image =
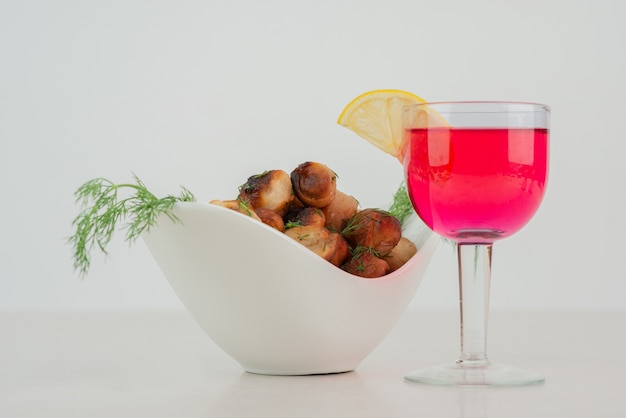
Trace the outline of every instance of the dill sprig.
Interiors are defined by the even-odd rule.
[[[180,222],[172,210],[175,203],[179,201],[195,201],[194,195],[187,189],[183,187],[179,196],[168,195],[162,198],[158,198],[148,190],[144,184],[137,176],[133,174],[135,183],[123,183],[117,184],[105,178],[96,178],[88,181],[79,187],[75,193],[76,202],[81,205],[81,211],[71,224],[75,229],[74,234],[67,239],[73,250],[74,269],[82,276],[86,275],[91,264],[91,252],[97,248],[106,256],[106,248],[121,223],[126,222],[122,227],[125,231],[125,239],[130,245],[144,232],[154,226],[159,215],[164,214],[174,222]],[[122,190],[130,192],[122,196],[120,192]]]
[[[403,181],[398,188],[393,198],[392,203],[389,208],[388,211],[395,216],[400,222],[403,226],[407,218],[412,215],[415,211],[410,200],[406,187],[406,185]],[[456,243],[448,238],[441,237],[442,240],[456,248]]]
[[[392,204],[389,206],[388,212],[395,216],[400,222],[403,225],[405,221],[408,217],[414,213],[414,209],[410,200],[408,194],[405,183],[403,181],[398,188],[393,198]]]
[[[303,226],[303,223],[300,221],[288,221],[284,223],[285,229],[289,229],[297,227]]]

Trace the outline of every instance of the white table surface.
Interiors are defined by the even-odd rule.
[[[626,417],[626,313],[492,313],[489,338],[491,359],[542,372],[548,379],[544,385],[518,388],[490,389],[464,389],[437,387],[405,382],[402,377],[405,371],[453,360],[458,350],[456,313],[407,312],[389,336],[353,373],[312,376],[266,376],[247,373],[208,338],[186,312],[134,312],[0,313],[0,418],[25,417],[187,417],[477,417],[516,418],[564,417],[573,418]]]

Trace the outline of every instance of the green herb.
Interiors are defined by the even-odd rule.
[[[354,234],[358,229],[362,227],[362,224],[359,223],[358,213],[349,219],[348,219],[345,226],[344,227],[341,231],[340,234],[345,237]]]
[[[351,259],[351,263],[356,263],[355,268],[356,271],[360,271],[362,272],[366,270],[366,266],[365,261],[362,259],[368,254],[374,257],[381,258],[383,257],[378,251],[371,247],[363,246],[359,246],[350,249]]]
[[[387,210],[399,220],[402,225],[405,221],[411,214],[415,213],[413,207],[408,195],[406,187],[403,181],[398,188],[395,194],[391,206]]]
[[[384,216],[388,216],[390,215],[395,216],[394,214],[382,209],[370,208],[365,211],[361,211],[356,213],[353,217],[347,220],[346,224],[342,230],[341,235],[345,236],[349,236],[355,234],[360,228],[364,227],[364,220],[370,219],[369,214],[373,212],[376,212]]]
[[[239,198],[236,200],[238,200],[240,208],[244,210],[248,216],[252,216],[253,212],[253,211],[251,208],[247,199],[243,199]]]
[[[296,227],[302,226],[302,222],[298,220],[299,221],[289,221],[285,222],[285,229],[290,229]]]
[[[81,205],[81,210],[78,216],[73,220],[72,225],[75,229],[74,234],[68,238],[68,243],[72,245],[73,253],[74,269],[82,276],[87,275],[91,262],[91,252],[96,248],[106,255],[106,248],[121,223],[125,222],[122,228],[125,229],[125,240],[131,244],[144,232],[154,226],[159,215],[165,215],[174,222],[180,222],[172,210],[175,203],[179,201],[195,201],[195,197],[190,191],[183,187],[179,196],[168,195],[162,198],[158,198],[150,192],[137,176],[133,175],[135,183],[127,183],[117,184],[105,178],[96,178],[86,182],[75,191],[76,202]],[[126,195],[121,195],[121,190],[130,192]]]
[[[357,246],[350,251],[353,258],[358,258],[362,256],[363,256],[363,254],[369,253],[378,258],[382,258],[383,256],[380,252],[371,247],[365,246]]]

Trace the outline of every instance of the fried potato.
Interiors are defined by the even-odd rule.
[[[389,264],[391,273],[401,267],[410,259],[417,253],[417,248],[415,244],[405,237],[402,237],[398,243],[389,253],[384,256],[384,260]]]
[[[287,222],[294,224],[298,226],[302,226],[313,225],[322,227],[325,226],[325,216],[323,212],[318,208],[310,207],[305,207],[300,210],[291,216],[287,216]]]
[[[282,216],[275,211],[267,208],[259,208],[254,210],[254,211],[263,223],[281,232],[285,232],[285,225]]]
[[[335,253],[329,261],[336,266],[340,267],[350,256],[350,250],[349,246],[347,242],[339,233],[330,231],[330,245],[335,248]]]
[[[389,264],[383,259],[378,257],[371,251],[364,251],[355,255],[341,266],[342,269],[352,274],[365,278],[377,278],[386,275],[390,270]]]
[[[289,174],[282,170],[271,170],[258,175],[251,176],[244,184],[239,187],[239,193],[238,198],[257,209],[264,208],[273,210],[283,217],[287,213],[288,209],[294,198],[293,190]]]
[[[347,194],[337,190],[333,201],[321,209],[325,216],[326,221],[325,226],[332,231],[341,232],[344,228],[349,220],[357,213],[359,204],[355,198]]]
[[[356,214],[348,223],[343,234],[347,241],[353,248],[362,247],[366,247],[372,249],[382,256],[386,255],[390,251],[396,246],[402,235],[401,225],[396,217],[385,211],[377,209],[365,209]]]
[[[358,276],[368,278],[380,277],[398,269],[416,253],[417,249],[411,241],[402,237],[401,225],[397,218],[384,210],[370,208],[359,211],[359,202],[352,196],[336,189],[337,176],[328,166],[316,162],[305,162],[296,167],[290,174],[281,170],[273,170],[249,177],[240,187],[237,200],[213,200],[209,203],[231,209],[251,217],[281,232],[339,268]]]
[[[208,203],[212,204],[230,209],[251,217],[259,221],[261,221],[260,217],[253,211],[255,210],[243,202],[239,200],[235,199],[236,200],[212,200]]]
[[[287,229],[285,232],[286,235],[303,245],[318,255],[326,260],[330,260],[333,256],[336,250],[336,246],[331,245],[330,231],[322,226],[308,225],[310,226],[299,226]]]
[[[323,164],[315,162],[306,162],[301,164],[292,171],[290,176],[294,192],[297,198],[305,205],[321,208],[331,203],[335,197],[336,191],[336,174],[329,168]]]

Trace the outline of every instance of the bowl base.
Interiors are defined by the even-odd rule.
[[[328,375],[348,373],[353,372],[356,368],[351,368],[346,370],[332,371],[301,371],[297,370],[291,371],[279,370],[275,370],[255,369],[247,368],[244,370],[248,373],[259,375],[280,376],[305,376],[324,375]]]

